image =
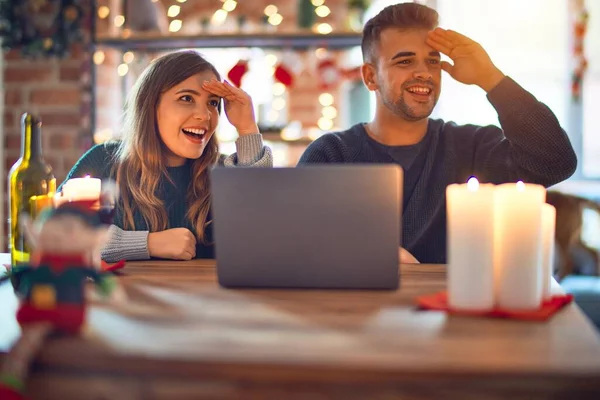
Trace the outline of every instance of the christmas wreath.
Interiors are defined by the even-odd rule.
[[[27,57],[53,56],[64,57],[68,52],[72,44],[80,41],[84,38],[82,24],[84,14],[81,4],[84,0],[0,0],[0,35],[3,49],[7,50],[14,49],[20,49],[23,55]]]

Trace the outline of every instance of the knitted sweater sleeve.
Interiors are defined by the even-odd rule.
[[[115,225],[111,225],[109,229],[109,240],[101,250],[101,258],[105,261],[111,263],[123,260],[144,260],[150,258],[148,247],[148,239],[149,231],[130,231],[124,230]]]
[[[109,240],[102,250],[101,255],[102,259],[107,262],[116,262],[122,260],[142,260],[150,258],[148,247],[148,241],[149,231],[127,231],[113,224],[110,229],[110,235]],[[263,144],[262,134],[253,134],[239,137],[236,141],[237,152],[227,157],[222,158],[219,162],[228,167],[242,166],[261,167],[273,167],[273,159],[271,149]]]
[[[567,135],[550,109],[525,90],[510,78],[506,76],[499,85],[488,93],[488,99],[497,111],[501,129],[495,126],[477,127],[473,140],[472,167],[474,174],[494,183],[511,182],[519,180],[543,185],[547,187],[566,179],[574,173],[577,165],[576,155]]]
[[[240,136],[236,141],[236,152],[228,156],[221,159],[220,163],[227,167],[233,167],[237,166],[248,167],[273,167],[273,157],[271,149],[263,144],[262,134],[258,133],[256,134],[252,134]]]

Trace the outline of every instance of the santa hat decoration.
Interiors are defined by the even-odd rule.
[[[361,72],[361,68],[359,67],[353,67],[355,68],[350,68],[341,70],[341,74],[343,78],[343,79],[353,81],[360,81],[362,78]]]
[[[276,64],[274,72],[274,77],[276,81],[281,83],[287,87],[293,86],[294,82],[296,76],[300,74],[303,68],[303,61],[295,52],[288,51],[280,56],[281,61]]]
[[[339,83],[342,77],[342,74],[335,61],[331,58],[324,58],[326,59],[319,60],[316,67],[317,77],[319,81],[319,86],[321,90],[330,90],[336,87]]]
[[[291,87],[294,81],[294,78],[289,68],[283,63],[279,63],[275,68],[274,74],[275,80],[281,83],[287,87]]]
[[[227,75],[229,81],[239,88],[241,86],[241,82],[243,77],[248,71],[249,67],[248,66],[248,60],[239,60],[230,70]]]
[[[588,67],[588,62],[585,56],[584,47],[585,37],[589,18],[589,14],[585,7],[585,1],[581,0],[573,1],[573,15],[575,19],[574,24],[573,57],[574,55],[575,68],[572,75],[572,96],[575,101],[580,101],[581,97],[581,90],[585,74]]]

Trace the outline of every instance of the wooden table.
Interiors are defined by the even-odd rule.
[[[101,398],[120,399],[241,398],[308,399],[444,398],[477,399],[500,398],[600,399],[600,337],[575,304],[570,305],[547,323],[540,323],[448,316],[442,312],[418,311],[413,304],[416,296],[445,288],[445,267],[437,265],[403,266],[400,291],[226,290],[216,284],[214,260],[187,262],[138,262],[129,264],[121,280],[130,299],[128,310],[93,304],[88,319],[88,328],[82,337],[52,339],[40,354],[28,385],[32,398],[59,399]],[[17,303],[8,284],[0,287],[0,350],[6,350],[20,332],[13,318]]]

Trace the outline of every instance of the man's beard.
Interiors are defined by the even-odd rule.
[[[408,105],[404,97],[405,93],[404,86],[400,96],[394,100],[391,96],[386,95],[382,95],[382,101],[384,105],[396,115],[400,116],[405,119],[409,121],[417,121],[421,120],[430,116],[434,108],[437,103],[437,97],[435,97],[433,103],[429,109],[420,112],[416,110],[412,107]]]

